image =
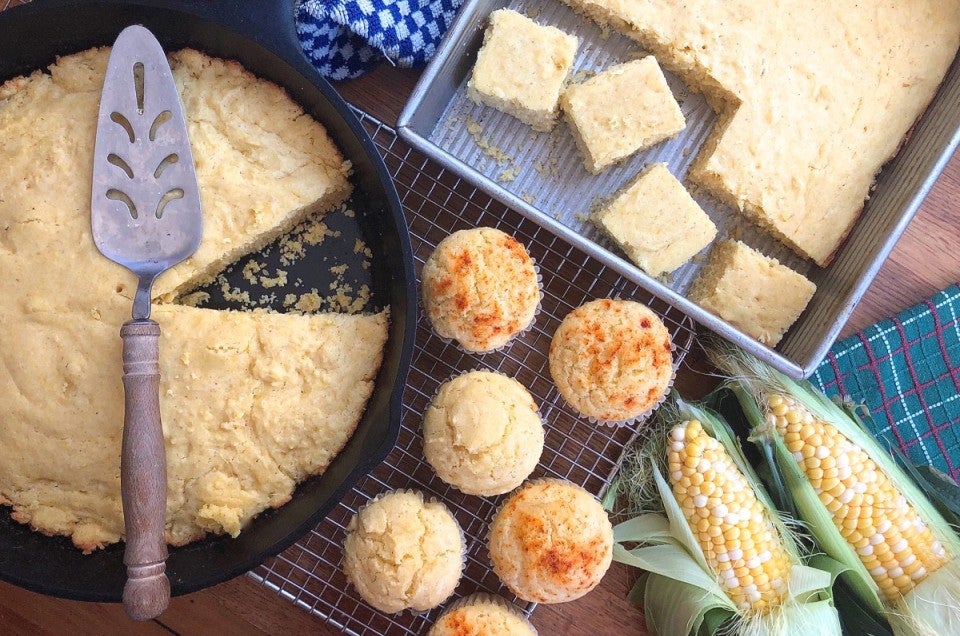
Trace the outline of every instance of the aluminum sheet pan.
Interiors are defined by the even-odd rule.
[[[718,226],[718,238],[736,237],[809,277],[819,288],[806,310],[774,350],[760,343],[683,297],[703,262],[699,256],[668,276],[653,279],[631,263],[588,219],[592,210],[633,178],[647,163],[666,162],[674,175],[683,180],[689,167],[717,119],[701,94],[691,91],[676,75],[666,75],[688,123],[682,134],[595,176],[585,170],[567,124],[561,121],[550,133],[537,133],[516,119],[467,99],[465,86],[480,46],[488,14],[503,5],[578,36],[581,40],[572,76],[577,82],[611,65],[646,55],[635,42],[596,25],[555,0],[471,0],[465,4],[398,119],[398,132],[407,142],[493,196],[590,254],[647,290],[682,310],[702,325],[741,346],[792,377],[805,377],[815,370],[960,141],[960,58],[955,60],[939,92],[896,157],[882,169],[874,191],[860,219],[828,267],[822,269],[801,258],[742,218],[740,214],[687,183],[693,196]]]

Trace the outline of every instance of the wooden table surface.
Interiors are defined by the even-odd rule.
[[[337,630],[243,575],[219,586],[172,600],[170,608],[157,620],[141,624],[129,622],[119,605],[73,602],[43,596],[0,582],[0,634],[164,634],[238,634],[283,633],[339,634]],[[844,336],[915,303],[960,279],[960,153],[953,158],[844,329]],[[584,598],[567,604],[538,607],[531,619],[543,635],[597,636],[603,634],[645,634],[641,613],[624,601],[634,576],[628,568],[615,563],[599,587]],[[383,66],[359,80],[337,85],[344,96],[383,121],[394,122],[417,78],[417,72]],[[701,393],[709,381],[685,365],[676,383],[685,394]]]

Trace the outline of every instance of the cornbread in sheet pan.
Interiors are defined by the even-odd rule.
[[[566,602],[582,597],[599,583],[612,562],[613,530],[606,513],[595,497],[582,488],[568,481],[557,479],[538,479],[522,486],[509,497],[495,515],[490,528],[488,546],[493,568],[503,583],[518,597],[529,602],[546,603]]]
[[[500,9],[491,13],[488,26],[467,88],[470,98],[513,116],[539,131],[549,131],[556,123],[560,93],[572,67],[578,46],[578,39],[554,27],[540,25],[520,13],[507,9]]]
[[[781,264],[775,259],[767,257],[739,241],[726,240],[717,244],[712,250],[703,268],[689,290],[689,298],[762,343],[774,347],[800,315],[816,291],[816,286],[802,275]]]
[[[537,406],[527,389],[515,379],[491,371],[475,370],[458,376],[442,384],[424,415],[423,430],[424,456],[442,480],[471,495],[493,496],[509,492],[521,484],[536,467],[543,449],[544,430]]]
[[[663,163],[657,163],[648,167],[609,202],[595,213],[594,218],[599,227],[624,251],[631,260],[651,276],[656,276],[673,271],[685,263],[709,244],[716,237],[717,230],[715,225]]]
[[[643,149],[648,148],[677,134],[685,127],[684,117],[655,58],[649,55],[642,59],[632,61],[609,68],[582,83],[569,86],[560,97],[561,108],[570,127],[587,169],[595,174]]]
[[[797,252],[825,266],[857,218],[881,165],[894,155],[904,137],[934,95],[960,45],[960,2],[956,0],[838,0],[827,3],[813,0],[729,0],[721,3],[714,0],[563,0],[570,6],[634,39],[693,87],[702,90],[721,118],[689,172],[689,179],[740,210]]]
[[[426,611],[440,604],[453,593],[461,577],[465,558],[465,545],[462,532],[456,520],[444,504],[436,501],[425,502],[421,493],[412,491],[393,491],[378,497],[360,509],[350,520],[344,545],[343,569],[347,579],[369,604],[383,612],[394,613],[408,608],[418,612]]]
[[[564,399],[583,415],[605,422],[625,422],[646,414],[662,401],[673,379],[672,354],[673,348],[668,330],[660,319],[652,310],[638,302],[618,299],[596,299],[576,308],[566,315],[552,337],[548,361],[551,376]]]
[[[537,270],[525,247],[513,237],[496,228],[480,227],[455,232],[441,241],[425,262],[421,273],[423,306],[435,332],[442,337],[456,340],[465,351],[482,353],[497,350],[531,325],[538,309],[541,295]]]
[[[135,277],[99,254],[90,234],[91,175],[98,106],[109,50],[96,49],[60,58],[47,74],[39,72],[0,85],[0,140],[5,154],[0,166],[0,403],[0,502],[13,506],[13,517],[44,533],[65,535],[86,552],[123,538],[119,470],[123,409],[120,326],[129,317]],[[168,304],[164,301],[153,309],[162,327],[160,400],[168,469],[167,541],[179,545],[213,532],[235,534],[259,511],[288,501],[298,480],[323,471],[353,432],[372,390],[387,332],[387,315],[283,315],[260,312],[222,312]],[[308,117],[277,87],[253,77],[234,63],[213,59],[192,50],[170,56],[175,78],[182,92],[204,210],[204,233],[198,253],[159,279],[156,291],[165,299],[212,275],[221,264],[258,247],[315,210],[338,204],[349,192],[348,166],[321,126]]]

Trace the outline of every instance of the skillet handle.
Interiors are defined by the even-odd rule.
[[[123,592],[123,605],[129,617],[139,621],[155,618],[168,607],[170,596],[170,584],[165,572],[167,549],[164,533],[165,529],[167,490],[165,451],[159,410],[159,325],[151,320],[132,320],[122,326],[125,410],[121,458],[121,490],[126,538],[124,561],[127,567],[127,579]]]

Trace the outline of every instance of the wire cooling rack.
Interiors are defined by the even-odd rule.
[[[498,227],[524,243],[539,266],[543,278],[544,298],[534,327],[499,352],[482,355],[468,355],[434,335],[422,317],[417,327],[416,348],[404,395],[401,428],[396,446],[381,465],[364,478],[316,528],[287,550],[250,572],[250,577],[349,634],[422,635],[443,608],[426,613],[383,614],[366,604],[346,581],[340,565],[346,526],[359,507],[382,492],[397,489],[417,489],[445,503],[459,522],[466,538],[467,558],[463,577],[453,599],[478,591],[503,594],[529,616],[536,605],[513,598],[491,570],[485,544],[487,526],[503,497],[485,498],[465,495],[440,480],[422,458],[421,417],[442,382],[462,372],[480,368],[492,369],[516,378],[528,388],[539,405],[546,430],[544,452],[533,476],[566,478],[601,496],[614,476],[624,449],[636,437],[633,429],[593,424],[577,416],[562,400],[547,371],[547,353],[552,334],[568,311],[596,297],[627,297],[646,303],[662,317],[675,342],[675,365],[679,365],[690,349],[695,329],[690,319],[565,242],[497,202],[400,141],[394,130],[361,111],[356,112],[380,151],[395,181],[406,215],[418,271],[437,243],[453,231],[478,226]]]

